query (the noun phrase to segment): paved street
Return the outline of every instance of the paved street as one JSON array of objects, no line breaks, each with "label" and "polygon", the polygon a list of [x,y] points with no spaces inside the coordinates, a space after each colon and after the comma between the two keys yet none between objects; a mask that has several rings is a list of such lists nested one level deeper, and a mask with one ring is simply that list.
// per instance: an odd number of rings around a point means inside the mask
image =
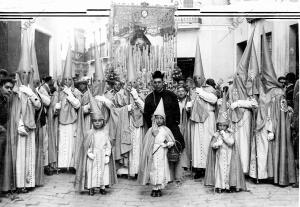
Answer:
[{"label": "paved street", "polygon": [[61,174],[46,177],[46,183],[44,187],[37,188],[33,191],[27,194],[20,194],[18,199],[12,200],[9,198],[4,198],[0,206],[11,207],[31,206],[48,207],[62,206],[64,207],[107,206],[112,207],[127,206],[131,207],[146,206],[152,207],[165,206],[179,207],[188,206],[222,206],[227,207],[250,206],[257,207],[270,206],[274,207],[285,206],[298,206],[298,189],[287,187],[283,188],[267,184],[259,184],[257,185],[247,182],[249,192],[214,194],[210,188],[204,187],[201,178],[197,183],[188,177],[181,187],[171,183],[163,192],[163,196],[159,198],[154,198],[150,197],[151,188],[148,186],[139,186],[135,180],[119,179],[119,183],[115,185],[110,189],[108,194],[104,196],[97,194],[90,196],[87,193],[83,194],[75,194],[73,186],[74,175],[68,174]]}]

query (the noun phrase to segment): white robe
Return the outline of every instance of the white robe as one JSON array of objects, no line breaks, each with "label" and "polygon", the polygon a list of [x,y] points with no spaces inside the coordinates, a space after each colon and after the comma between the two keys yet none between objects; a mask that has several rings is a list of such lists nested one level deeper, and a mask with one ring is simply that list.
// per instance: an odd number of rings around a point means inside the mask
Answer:
[{"label": "white robe", "polygon": [[[30,129],[27,131],[28,135],[26,136],[22,136],[18,134],[17,146],[16,167],[16,187],[18,188],[31,187],[35,187],[35,173],[36,157],[35,134],[35,129]],[[33,95],[30,99],[33,108],[40,108],[41,105],[39,100],[37,96]],[[28,98],[29,97],[21,92],[20,91],[20,95],[21,103],[25,102],[23,100]],[[22,105],[20,120],[21,119],[23,119],[22,114],[24,109]]]},{"label": "white robe", "polygon": [[111,154],[111,146],[109,137],[106,132],[108,130],[96,130],[94,135],[94,139],[92,144],[90,148],[95,156],[93,160],[89,158],[87,158],[87,174],[86,172],[87,180],[87,189],[88,189],[105,186],[105,185],[109,185],[109,163],[105,164],[105,156],[110,156]]},{"label": "white robe", "polygon": [[59,168],[63,168],[74,167],[74,161],[73,156],[74,150],[75,136],[77,124],[76,123],[64,125],[60,124],[59,125],[59,136],[58,155],[58,166]]},{"label": "white robe", "polygon": [[36,163],[35,161],[36,157],[35,142],[35,130],[31,130],[28,132],[28,136],[22,136],[18,135],[17,151],[16,166],[16,184],[17,188],[31,187],[35,187],[35,167]]},{"label": "white robe", "polygon": [[160,145],[165,143],[163,142],[166,140],[169,147],[174,145],[175,141],[173,137],[170,137],[168,133],[164,128],[158,127],[159,132],[155,138],[153,149],[153,157],[152,164],[150,172],[150,183],[153,185],[160,185],[161,189],[171,180],[169,165],[167,155],[168,148],[167,147],[163,147]]},{"label": "white robe", "polygon": [[[208,111],[208,116],[207,118],[203,123],[191,122],[191,126],[192,148],[192,166],[195,168],[206,168],[206,163],[208,151],[212,136],[216,130],[216,128],[215,111],[214,113],[215,107],[211,104],[215,104],[217,102],[217,98],[213,93],[205,92],[201,92],[203,93],[199,95],[204,101],[205,99],[205,106],[207,113]],[[193,100],[196,101],[198,100]]]}]

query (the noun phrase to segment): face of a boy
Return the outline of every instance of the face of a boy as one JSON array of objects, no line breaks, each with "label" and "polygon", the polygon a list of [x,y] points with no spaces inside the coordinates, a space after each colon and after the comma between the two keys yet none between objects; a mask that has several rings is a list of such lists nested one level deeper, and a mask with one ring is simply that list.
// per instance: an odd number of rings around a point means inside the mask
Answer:
[{"label": "face of a boy", "polygon": [[159,126],[163,125],[164,121],[164,118],[162,116],[156,115],[155,117],[157,125]]},{"label": "face of a boy", "polygon": [[99,129],[103,127],[104,125],[104,120],[102,119],[93,119],[93,125],[94,129]]},{"label": "face of a boy", "polygon": [[225,131],[226,130],[228,126],[225,124],[218,124],[218,127],[220,131],[224,130]]}]

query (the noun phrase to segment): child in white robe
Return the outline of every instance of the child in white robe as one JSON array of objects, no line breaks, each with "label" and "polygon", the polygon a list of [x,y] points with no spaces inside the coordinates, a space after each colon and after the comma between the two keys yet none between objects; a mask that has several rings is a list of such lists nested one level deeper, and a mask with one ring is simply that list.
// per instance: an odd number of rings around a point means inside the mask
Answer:
[{"label": "child in white robe", "polygon": [[154,114],[154,122],[151,128],[147,132],[144,139],[144,148],[142,154],[140,165],[140,170],[138,176],[138,180],[140,184],[146,185],[147,183],[151,183],[153,187],[152,188],[151,197],[159,197],[163,195],[161,191],[167,184],[171,179],[170,172],[167,155],[168,148],[174,145],[175,141],[174,137],[170,129],[164,126],[165,120],[165,116],[162,98]]},{"label": "child in white robe", "polygon": [[104,126],[104,117],[100,114],[93,114],[92,119],[93,129],[90,130],[89,135],[87,140],[88,142],[86,155],[88,157],[86,165],[86,181],[87,179],[86,186],[89,190],[89,194],[94,195],[95,188],[100,188],[100,193],[104,195],[106,193],[105,189],[105,185],[109,185],[109,164],[111,152],[111,145],[108,133],[108,130]]}]

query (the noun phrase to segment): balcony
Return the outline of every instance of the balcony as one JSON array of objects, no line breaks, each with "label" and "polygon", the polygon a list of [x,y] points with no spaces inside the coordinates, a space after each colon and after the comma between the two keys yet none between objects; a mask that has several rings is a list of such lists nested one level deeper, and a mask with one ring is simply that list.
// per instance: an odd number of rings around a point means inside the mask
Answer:
[{"label": "balcony", "polygon": [[177,23],[178,27],[179,30],[186,29],[199,29],[202,23],[202,19],[198,17],[175,17],[175,22]]}]

